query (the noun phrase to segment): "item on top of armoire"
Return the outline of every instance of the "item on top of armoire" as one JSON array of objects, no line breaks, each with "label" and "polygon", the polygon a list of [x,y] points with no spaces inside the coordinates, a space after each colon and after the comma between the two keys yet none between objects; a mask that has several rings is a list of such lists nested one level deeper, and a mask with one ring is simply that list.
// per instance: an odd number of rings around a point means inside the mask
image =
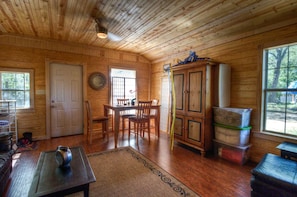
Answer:
[{"label": "item on top of armoire", "polygon": [[181,65],[190,63],[198,61],[213,61],[210,58],[206,57],[199,58],[197,54],[196,56],[196,52],[192,51],[190,51],[189,54],[190,55],[183,60],[183,61],[179,59],[176,59],[176,63],[178,64],[173,65],[173,67]]},{"label": "item on top of armoire", "polygon": [[178,63],[179,64],[186,64],[192,62],[194,62],[198,60],[198,55],[196,55],[196,52],[192,51],[191,52],[190,50],[189,55],[188,57],[184,59],[184,61],[179,60]]}]

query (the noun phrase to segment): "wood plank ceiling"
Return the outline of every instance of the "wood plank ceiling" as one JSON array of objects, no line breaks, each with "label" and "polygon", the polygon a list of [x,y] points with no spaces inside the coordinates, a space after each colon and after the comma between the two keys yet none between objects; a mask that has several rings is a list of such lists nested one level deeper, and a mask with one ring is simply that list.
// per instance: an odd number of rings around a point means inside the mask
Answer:
[{"label": "wood plank ceiling", "polygon": [[[16,35],[46,39],[51,39],[63,41],[138,53],[152,61],[159,61],[166,57],[180,57],[180,55],[188,54],[189,50],[197,51],[223,43],[282,27],[288,25],[297,24],[297,0],[177,0],[1,0],[0,5],[0,35]],[[94,18],[101,18],[108,31],[121,37],[122,41],[113,41],[109,39],[101,39],[96,36],[95,23]]]}]

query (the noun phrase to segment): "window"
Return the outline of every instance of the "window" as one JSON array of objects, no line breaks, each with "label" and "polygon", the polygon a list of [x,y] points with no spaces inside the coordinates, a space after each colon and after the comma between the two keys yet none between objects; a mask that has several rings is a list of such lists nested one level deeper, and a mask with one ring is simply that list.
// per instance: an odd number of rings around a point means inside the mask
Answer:
[{"label": "window", "polygon": [[0,81],[1,85],[0,94],[0,100],[16,100],[16,105],[17,109],[25,109],[32,108],[33,102],[32,103],[33,97],[33,70],[31,69],[20,69],[4,68],[0,68]]},{"label": "window", "polygon": [[113,105],[116,105],[117,103],[117,99],[120,98],[124,98],[132,100],[132,99],[136,98],[136,71],[134,70],[114,69],[111,69],[111,87],[112,85],[111,92],[111,101]]},{"label": "window", "polygon": [[293,136],[297,137],[297,43],[294,44],[272,48],[264,49],[263,54],[263,91],[262,102],[263,106],[262,127],[263,131],[289,136]]}]

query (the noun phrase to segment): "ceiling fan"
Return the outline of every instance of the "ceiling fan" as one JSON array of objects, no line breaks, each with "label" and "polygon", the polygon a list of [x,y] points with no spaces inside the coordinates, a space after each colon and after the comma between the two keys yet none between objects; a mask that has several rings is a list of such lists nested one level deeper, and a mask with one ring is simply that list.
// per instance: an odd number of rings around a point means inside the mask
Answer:
[{"label": "ceiling fan", "polygon": [[108,31],[108,30],[104,24],[103,26],[103,19],[99,18],[95,18],[95,20],[96,24],[95,24],[97,35],[98,38],[105,39],[107,38],[111,40],[112,41],[121,41],[122,39],[121,37]]}]

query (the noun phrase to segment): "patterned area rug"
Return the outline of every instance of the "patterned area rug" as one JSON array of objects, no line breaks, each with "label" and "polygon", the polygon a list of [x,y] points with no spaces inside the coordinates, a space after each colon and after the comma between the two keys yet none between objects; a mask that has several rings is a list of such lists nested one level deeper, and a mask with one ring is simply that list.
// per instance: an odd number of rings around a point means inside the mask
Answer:
[{"label": "patterned area rug", "polygon": [[[125,147],[103,152],[95,153],[87,156],[96,177],[96,182],[90,184],[90,196],[105,196],[112,197],[110,196],[137,197],[155,197],[160,196],[164,197],[185,196],[199,196],[194,192],[182,183],[144,156],[130,147]],[[82,192],[70,195],[71,196],[83,196]]]}]

